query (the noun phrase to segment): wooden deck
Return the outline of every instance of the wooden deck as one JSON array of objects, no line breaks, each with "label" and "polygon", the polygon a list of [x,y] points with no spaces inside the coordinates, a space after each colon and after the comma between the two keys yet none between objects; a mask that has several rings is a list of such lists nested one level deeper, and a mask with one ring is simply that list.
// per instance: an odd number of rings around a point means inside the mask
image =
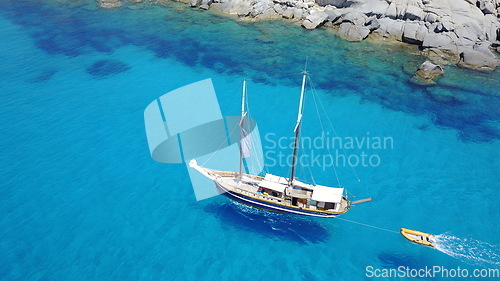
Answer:
[{"label": "wooden deck", "polygon": [[[224,185],[229,190],[251,197],[273,202],[285,206],[292,206],[291,198],[287,195],[285,198],[272,196],[271,194],[266,195],[258,192],[260,182],[263,178],[262,177],[244,174],[242,182],[238,179],[238,173],[228,172],[216,172],[218,182]],[[301,189],[294,189],[292,192],[292,197],[295,193],[297,194],[309,203],[313,191]],[[297,202],[296,207],[315,211],[316,210],[322,210],[314,205]],[[328,212],[344,212],[348,207],[348,201],[344,199],[337,210],[323,210]]]}]

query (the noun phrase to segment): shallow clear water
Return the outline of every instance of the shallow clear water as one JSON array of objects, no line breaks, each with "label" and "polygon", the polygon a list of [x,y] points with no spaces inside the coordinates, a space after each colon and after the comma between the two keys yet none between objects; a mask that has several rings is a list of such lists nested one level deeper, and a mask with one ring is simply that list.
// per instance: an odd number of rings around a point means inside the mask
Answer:
[{"label": "shallow clear water", "polygon": [[[70,6],[48,2],[7,0],[0,3],[0,32],[4,42],[0,46],[1,161],[0,220],[0,279],[8,280],[259,280],[275,278],[295,280],[359,280],[365,278],[365,267],[394,268],[401,265],[417,268],[436,265],[454,268],[498,267],[498,263],[472,261],[410,243],[397,234],[338,220],[299,218],[262,212],[232,203],[222,197],[196,202],[184,165],[156,163],[150,158],[143,123],[143,110],[153,100],[168,91],[205,78],[213,79],[223,115],[238,115],[240,81],[244,77],[266,77],[250,82],[250,105],[261,134],[291,135],[298,96],[299,76],[288,74],[300,71],[307,55],[317,95],[340,136],[356,137],[373,136],[390,137],[394,140],[392,148],[364,151],[381,157],[379,167],[356,167],[359,183],[349,167],[338,167],[341,181],[357,199],[371,196],[375,201],[354,207],[343,218],[397,231],[401,227],[489,243],[483,251],[496,253],[498,248],[498,199],[500,132],[499,71],[486,74],[450,67],[436,87],[415,86],[408,81],[411,73],[424,59],[417,55],[410,55],[406,48],[367,43],[349,44],[319,30],[309,32],[282,22],[244,23],[174,4],[168,7],[142,6],[138,9],[97,10],[93,1],[74,1]],[[333,172],[312,167],[316,182],[334,185],[337,181]],[[317,135],[321,130],[315,118],[304,123],[304,135]],[[276,174],[287,174],[288,166],[267,167]],[[299,170],[298,177],[308,178],[308,170]],[[306,109],[314,113],[314,103],[308,101]],[[353,149],[346,152],[359,155],[364,149]]]}]

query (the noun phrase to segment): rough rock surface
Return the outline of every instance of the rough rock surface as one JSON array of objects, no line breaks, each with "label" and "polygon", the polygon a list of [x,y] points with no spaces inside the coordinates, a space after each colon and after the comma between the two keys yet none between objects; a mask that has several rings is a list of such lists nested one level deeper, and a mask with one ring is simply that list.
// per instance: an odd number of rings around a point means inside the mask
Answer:
[{"label": "rough rock surface", "polygon": [[122,6],[122,3],[118,0],[99,0],[99,6],[102,8],[106,8],[111,9],[109,8],[114,8]]},{"label": "rough rock surface", "polygon": [[444,72],[443,68],[439,65],[432,62],[428,60],[426,60],[417,70],[414,77],[417,80],[421,83],[426,84],[435,84],[434,80],[444,74]]},{"label": "rough rock surface", "polygon": [[497,60],[495,57],[495,55],[488,50],[490,52],[484,52],[473,50],[466,50],[460,54],[460,58],[459,65],[463,66],[477,69],[482,70],[487,70],[487,71],[496,69],[497,64]]},{"label": "rough rock surface", "polygon": [[368,27],[356,25],[352,23],[348,22],[343,22],[345,23],[340,24],[339,33],[339,35],[349,41],[361,41],[366,38],[369,34],[370,33],[370,29]]},{"label": "rough rock surface", "polygon": [[407,22],[404,26],[404,28],[402,38],[403,41],[412,44],[416,44],[420,45],[422,44],[425,37],[429,32],[428,28],[423,23],[419,22]]},{"label": "rough rock surface", "polygon": [[313,10],[306,18],[301,25],[307,29],[312,29],[316,28],[321,25],[322,25],[328,20],[329,16],[326,12]]},{"label": "rough rock surface", "polygon": [[[303,27],[307,29],[312,29],[321,27],[332,28],[342,37],[352,41],[360,41],[373,34],[372,36],[414,44],[420,46],[422,53],[436,62],[443,63],[458,63],[463,66],[483,70],[494,70],[498,64],[498,54],[500,47],[500,0],[177,0],[202,9],[212,9],[224,13],[246,18],[263,19],[285,18],[301,22]],[[118,0],[99,0],[102,7],[111,8],[123,4]]]}]

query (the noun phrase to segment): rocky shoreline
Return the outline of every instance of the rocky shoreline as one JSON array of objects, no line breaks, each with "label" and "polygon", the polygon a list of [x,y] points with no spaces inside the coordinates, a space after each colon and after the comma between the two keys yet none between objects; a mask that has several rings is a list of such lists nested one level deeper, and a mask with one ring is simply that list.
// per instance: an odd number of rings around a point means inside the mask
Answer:
[{"label": "rocky shoreline", "polygon": [[[499,65],[500,41],[500,0],[308,0],[175,0],[187,4],[192,7],[206,10],[210,9],[224,14],[233,15],[246,20],[284,19],[299,22],[305,29],[330,28],[341,37],[349,41],[361,41],[369,37],[376,40],[397,41],[418,45],[422,53],[435,65],[456,64],[464,67],[491,72]],[[136,3],[142,2],[163,3],[171,0],[98,0],[101,8],[113,8],[121,6],[123,2]]]}]

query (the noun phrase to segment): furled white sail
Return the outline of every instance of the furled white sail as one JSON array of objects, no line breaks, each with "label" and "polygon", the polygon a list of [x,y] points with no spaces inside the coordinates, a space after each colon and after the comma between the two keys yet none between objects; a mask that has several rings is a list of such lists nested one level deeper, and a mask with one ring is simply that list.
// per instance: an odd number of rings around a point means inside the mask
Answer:
[{"label": "furled white sail", "polygon": [[241,131],[241,139],[240,143],[242,151],[242,158],[245,158],[250,157],[251,153],[251,138],[250,136],[242,126]]}]

